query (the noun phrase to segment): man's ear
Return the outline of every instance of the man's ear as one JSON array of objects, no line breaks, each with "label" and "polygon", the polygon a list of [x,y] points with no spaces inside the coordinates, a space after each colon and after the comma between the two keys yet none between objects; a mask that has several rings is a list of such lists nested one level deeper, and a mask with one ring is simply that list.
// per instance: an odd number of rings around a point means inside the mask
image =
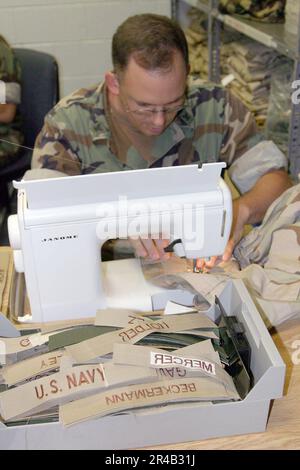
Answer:
[{"label": "man's ear", "polygon": [[108,89],[111,94],[115,95],[119,95],[119,81],[117,76],[114,72],[110,71],[105,74],[105,82]]}]

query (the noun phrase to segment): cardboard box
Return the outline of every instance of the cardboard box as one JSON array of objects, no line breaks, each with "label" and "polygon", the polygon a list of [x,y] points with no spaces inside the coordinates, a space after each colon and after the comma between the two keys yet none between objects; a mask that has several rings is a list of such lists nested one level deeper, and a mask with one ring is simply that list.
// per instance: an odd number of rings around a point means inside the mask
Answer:
[{"label": "cardboard box", "polygon": [[243,401],[216,404],[198,403],[166,406],[100,418],[66,428],[57,423],[7,427],[0,422],[0,449],[124,449],[183,442],[233,435],[261,432],[266,428],[270,404],[271,400],[282,397],[285,374],[285,366],[249,294],[241,280],[228,281],[220,297],[227,314],[234,315],[243,323],[252,352],[251,367],[254,378],[254,386]]}]

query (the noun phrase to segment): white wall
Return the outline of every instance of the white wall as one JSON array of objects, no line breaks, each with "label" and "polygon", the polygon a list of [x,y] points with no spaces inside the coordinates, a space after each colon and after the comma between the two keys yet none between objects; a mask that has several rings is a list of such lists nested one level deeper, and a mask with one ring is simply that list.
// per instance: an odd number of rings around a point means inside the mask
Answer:
[{"label": "white wall", "polygon": [[60,77],[61,97],[82,86],[90,85],[103,79],[104,72],[111,67],[110,50],[112,36],[117,26],[128,16],[139,13],[152,12],[170,16],[171,4],[170,0],[13,0],[0,0],[0,32],[13,46],[30,48],[50,53],[56,57],[60,70]]}]

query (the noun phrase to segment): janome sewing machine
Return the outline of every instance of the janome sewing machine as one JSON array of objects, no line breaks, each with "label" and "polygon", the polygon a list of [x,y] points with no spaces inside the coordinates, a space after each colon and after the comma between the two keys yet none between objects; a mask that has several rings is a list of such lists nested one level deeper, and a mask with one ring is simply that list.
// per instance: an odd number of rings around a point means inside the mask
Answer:
[{"label": "janome sewing machine", "polygon": [[[28,181],[14,182],[14,186],[18,189],[18,213],[8,218],[10,244],[14,251],[14,264],[17,272],[24,272],[33,321],[39,322],[96,315],[97,309],[111,306],[104,287],[106,281],[101,264],[101,248],[106,239],[144,237],[154,238],[159,234],[164,238],[168,239],[177,256],[195,259],[223,254],[229,236],[232,218],[232,205],[230,192],[220,175],[225,163],[210,163],[199,168],[195,165],[128,171]],[[134,272],[121,272],[115,261],[109,261],[105,270],[117,285],[121,285],[126,277],[135,276]],[[139,291],[139,279],[135,288]]]}]

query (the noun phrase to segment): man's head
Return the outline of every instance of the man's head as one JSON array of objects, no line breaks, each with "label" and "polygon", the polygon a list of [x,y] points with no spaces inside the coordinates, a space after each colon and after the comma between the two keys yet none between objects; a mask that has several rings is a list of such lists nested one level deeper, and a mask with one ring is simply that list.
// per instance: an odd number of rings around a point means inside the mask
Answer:
[{"label": "man's head", "polygon": [[106,74],[106,80],[112,104],[116,103],[127,114],[127,118],[131,125],[139,132],[145,135],[159,135],[174,119],[185,98],[186,80],[189,68],[188,61],[188,49],[186,40],[183,32],[176,22],[164,16],[152,14],[141,14],[129,18],[119,26],[113,37],[112,48],[112,55],[114,71]]},{"label": "man's head", "polygon": [[172,65],[172,55],[176,50],[182,55],[187,71],[189,67],[187,42],[184,33],[177,23],[165,16],[153,14],[143,14],[130,17],[119,26],[113,37],[112,46],[112,59],[115,72],[119,73],[125,70],[131,57],[136,61],[136,63],[147,70],[155,70],[159,69],[166,70]]}]

